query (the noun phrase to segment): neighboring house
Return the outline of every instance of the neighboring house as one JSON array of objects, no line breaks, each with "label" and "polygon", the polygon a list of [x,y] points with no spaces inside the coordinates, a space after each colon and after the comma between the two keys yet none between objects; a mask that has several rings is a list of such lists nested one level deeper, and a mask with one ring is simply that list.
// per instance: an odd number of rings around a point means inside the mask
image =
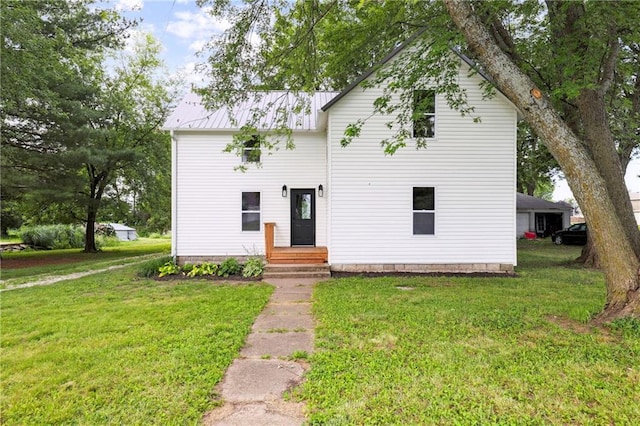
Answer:
[{"label": "neighboring house", "polygon": [[571,217],[573,210],[572,206],[564,202],[552,202],[525,194],[517,193],[517,237],[522,238],[525,232],[533,232],[539,237],[547,237],[556,231],[568,228],[571,223]]},{"label": "neighboring house", "polygon": [[[382,94],[383,87],[364,90],[357,84],[372,75],[372,70],[339,94],[322,92],[309,97],[309,112],[297,112],[294,96],[283,92],[267,92],[260,101],[248,101],[235,106],[230,121],[226,110],[206,111],[195,94],[187,95],[163,126],[172,136],[173,169],[172,250],[179,263],[263,254],[273,263],[316,261],[327,261],[333,271],[490,272],[511,272],[516,262],[516,108],[501,94],[484,100],[480,74],[470,75],[468,62],[460,60],[459,82],[481,123],[450,108],[443,97],[427,90],[413,93],[433,98],[433,108],[415,122],[413,131],[430,138],[426,149],[415,150],[415,140],[392,156],[385,155],[379,143],[393,133],[387,126],[390,116],[373,115],[364,125],[360,135],[347,148],[340,145],[346,126],[373,114],[373,101]],[[255,151],[255,138],[247,139],[243,156],[222,152],[247,119],[250,109],[271,103],[288,110],[295,150]],[[256,128],[270,128],[274,107],[266,109]],[[250,163],[259,158],[261,165],[242,172],[233,170],[244,163]],[[400,48],[387,57],[383,63],[393,60]]]},{"label": "neighboring house", "polygon": [[125,225],[114,223],[110,223],[109,226],[114,229],[116,235],[120,241],[130,241],[137,239],[136,229],[132,228]]}]

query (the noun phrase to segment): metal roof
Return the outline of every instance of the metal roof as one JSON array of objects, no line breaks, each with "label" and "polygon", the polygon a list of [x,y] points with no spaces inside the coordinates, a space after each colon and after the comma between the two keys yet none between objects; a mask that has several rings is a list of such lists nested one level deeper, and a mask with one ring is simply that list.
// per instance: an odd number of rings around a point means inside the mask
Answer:
[{"label": "metal roof", "polygon": [[319,130],[325,125],[319,121],[318,114],[322,106],[331,100],[337,93],[333,92],[317,92],[311,95],[304,93],[294,93],[286,91],[270,91],[250,94],[248,100],[240,102],[229,110],[225,107],[212,111],[207,110],[202,103],[200,96],[194,93],[187,94],[165,122],[163,129],[168,130],[237,130],[248,124],[254,125],[258,130],[268,130],[278,127],[279,112],[287,114],[286,126],[295,131],[314,131]]},{"label": "metal roof", "polygon": [[125,225],[121,224],[113,223],[109,223],[109,227],[110,226],[116,231],[135,231],[135,229]]},{"label": "metal roof", "polygon": [[516,203],[517,205],[517,210],[560,210],[564,211],[568,210],[572,210],[572,207],[568,204],[564,202],[552,202],[532,196],[520,193],[517,193]]}]

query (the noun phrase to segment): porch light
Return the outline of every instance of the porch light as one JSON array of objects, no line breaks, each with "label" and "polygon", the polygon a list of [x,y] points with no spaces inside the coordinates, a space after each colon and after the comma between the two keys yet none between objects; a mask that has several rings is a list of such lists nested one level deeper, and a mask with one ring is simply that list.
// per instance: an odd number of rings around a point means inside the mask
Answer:
[{"label": "porch light", "polygon": [[288,186],[284,185],[282,187],[282,197],[286,198],[287,196],[287,187]]},{"label": "porch light", "polygon": [[318,188],[318,195],[319,197],[323,197],[324,193],[324,189],[322,184],[320,184]]}]

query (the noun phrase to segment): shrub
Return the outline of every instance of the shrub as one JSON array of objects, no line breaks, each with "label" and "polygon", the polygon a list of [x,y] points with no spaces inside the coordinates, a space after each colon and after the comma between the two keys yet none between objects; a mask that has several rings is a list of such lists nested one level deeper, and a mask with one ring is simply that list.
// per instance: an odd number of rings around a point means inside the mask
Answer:
[{"label": "shrub", "polygon": [[245,277],[258,277],[262,275],[264,268],[264,264],[261,258],[257,257],[250,257],[245,263],[241,274]]},{"label": "shrub", "polygon": [[94,230],[96,237],[99,235],[107,237],[116,237],[116,233],[113,227],[109,224],[96,224],[95,226],[95,230]]},{"label": "shrub", "polygon": [[159,273],[159,277],[176,274],[180,272],[180,267],[171,259],[158,268]]},{"label": "shrub", "polygon": [[98,248],[99,249],[103,247],[110,247],[117,246],[121,244],[121,241],[115,236],[111,236],[97,235],[95,236],[96,248]]},{"label": "shrub", "polygon": [[194,265],[190,271],[187,274],[188,277],[191,277],[207,275],[215,275],[218,270],[218,265],[211,263],[205,262],[205,263]]},{"label": "shrub", "polygon": [[217,274],[220,276],[227,277],[231,275],[238,275],[242,271],[242,267],[236,258],[231,257],[223,261],[218,268]]},{"label": "shrub", "polygon": [[66,225],[57,224],[59,225],[44,225],[29,227],[24,227],[20,229],[19,234],[23,242],[27,244],[48,249],[57,249],[80,248],[84,247],[84,229],[78,226]]},{"label": "shrub", "polygon": [[138,277],[150,278],[158,275],[159,269],[165,264],[173,261],[171,256],[165,256],[150,260],[141,264],[137,272]]}]

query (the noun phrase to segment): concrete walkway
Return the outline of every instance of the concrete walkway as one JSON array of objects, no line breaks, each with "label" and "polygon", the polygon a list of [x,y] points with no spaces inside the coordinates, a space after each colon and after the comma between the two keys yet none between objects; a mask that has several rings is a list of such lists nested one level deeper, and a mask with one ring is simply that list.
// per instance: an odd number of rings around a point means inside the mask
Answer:
[{"label": "concrete walkway", "polygon": [[276,288],[266,308],[257,318],[238,359],[231,364],[217,390],[224,402],[223,406],[206,414],[203,420],[205,425],[253,426],[268,425],[302,425],[305,420],[304,404],[284,400],[284,394],[289,390],[299,385],[308,366],[304,360],[296,361],[289,359],[294,353],[303,351],[309,354],[313,351],[314,323],[311,313],[311,298],[314,285],[319,279],[269,279]]}]

